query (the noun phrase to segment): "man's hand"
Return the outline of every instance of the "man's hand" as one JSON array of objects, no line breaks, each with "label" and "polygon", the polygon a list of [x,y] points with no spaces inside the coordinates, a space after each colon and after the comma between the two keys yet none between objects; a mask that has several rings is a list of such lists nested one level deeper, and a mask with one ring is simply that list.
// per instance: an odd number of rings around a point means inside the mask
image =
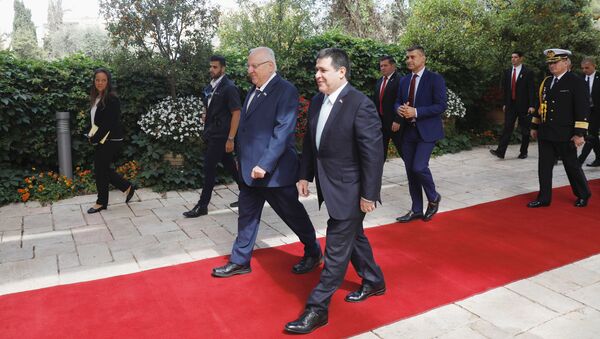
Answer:
[{"label": "man's hand", "polygon": [[228,139],[225,146],[226,153],[231,153],[234,149],[234,141]]},{"label": "man's hand", "polygon": [[584,145],[585,141],[585,140],[583,136],[579,136],[575,135],[571,138],[571,140],[575,145],[576,147],[580,147]]},{"label": "man's hand", "polygon": [[201,116],[201,120],[203,124],[206,122],[206,113],[201,113],[200,118]]},{"label": "man's hand", "polygon": [[251,178],[254,179],[261,179],[265,177],[266,171],[259,167],[260,166],[255,166],[252,170],[251,174]]},{"label": "man's hand", "polygon": [[536,138],[537,140],[538,132],[537,130],[533,130],[533,128],[530,132],[530,134],[531,138],[535,140]]},{"label": "man's hand", "polygon": [[362,212],[364,213],[368,213],[374,211],[376,207],[375,206],[375,202],[367,200],[363,198],[361,198],[360,201],[360,207]]},{"label": "man's hand", "polygon": [[416,115],[416,111],[414,107],[409,106],[410,103],[406,102],[408,103],[406,103],[399,107],[399,114],[406,119],[410,119],[415,117]]},{"label": "man's hand", "polygon": [[392,132],[397,132],[400,128],[400,124],[396,122],[393,122],[391,128]]},{"label": "man's hand", "polygon": [[308,197],[310,193],[309,189],[308,191],[308,186],[309,184],[307,180],[304,180],[302,179],[298,181],[296,185],[298,190],[298,194],[302,197]]},{"label": "man's hand", "polygon": [[529,107],[528,109],[528,113],[532,114],[533,113],[535,112],[535,108],[533,107]]}]

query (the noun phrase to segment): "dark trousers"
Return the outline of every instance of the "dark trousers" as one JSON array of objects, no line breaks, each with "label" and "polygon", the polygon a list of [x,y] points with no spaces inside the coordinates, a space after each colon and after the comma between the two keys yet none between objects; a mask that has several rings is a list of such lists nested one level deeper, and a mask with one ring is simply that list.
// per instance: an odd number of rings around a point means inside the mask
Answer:
[{"label": "dark trousers", "polygon": [[521,134],[521,141],[520,154],[528,154],[528,147],[530,139],[530,131],[531,117],[525,112],[518,113],[508,107],[506,108],[505,117],[504,128],[497,148],[497,152],[502,155],[504,155],[510,141],[515,125],[516,120],[518,119],[518,123]]},{"label": "dark trousers", "polygon": [[304,256],[318,256],[321,250],[316,238],[315,230],[303,205],[299,202],[297,188],[293,185],[281,187],[251,187],[240,181],[238,228],[238,234],[235,240],[230,258],[230,262],[241,265],[249,264],[255,244],[262,212],[266,200],[278,215],[298,237],[304,245]]},{"label": "dark trousers", "polygon": [[579,161],[582,165],[592,150],[593,150],[595,154],[595,161],[600,162],[600,140],[599,136],[600,122],[600,111],[597,110],[596,107],[592,107],[591,109],[589,129],[588,130],[588,136],[585,138],[586,142],[583,147],[581,153],[579,157]]},{"label": "dark trousers", "polygon": [[400,157],[402,157],[401,136],[401,135],[400,131],[394,132],[388,129],[384,128],[382,128],[383,140],[384,158],[384,162],[387,158],[388,150],[390,140],[393,142]]},{"label": "dark trousers", "polygon": [[324,267],[320,277],[320,281],[311,293],[306,304],[306,308],[322,311],[327,311],[332,296],[342,283],[346,273],[350,261],[357,272],[362,279],[362,284],[367,284],[373,286],[381,286],[384,282],[383,274],[380,267],[376,264],[370,244],[364,233],[363,226],[364,213],[362,217],[346,220],[336,220],[332,218],[328,219],[328,224],[326,236],[326,245],[324,261]]},{"label": "dark trousers", "polygon": [[428,201],[434,201],[438,196],[429,166],[429,160],[436,142],[425,142],[421,137],[416,126],[410,124],[404,129],[403,141],[402,145],[404,160],[412,203],[411,210],[416,213],[423,213],[423,190],[425,193]]},{"label": "dark trousers", "polygon": [[111,167],[113,163],[122,149],[123,145],[122,141],[112,141],[108,140],[103,144],[99,144],[95,147],[94,162],[96,186],[98,194],[96,203],[100,205],[107,206],[108,204],[109,190],[109,184],[111,184],[124,193],[132,184],[126,180]]},{"label": "dark trousers", "polygon": [[227,139],[225,138],[220,138],[216,139],[212,138],[207,140],[207,147],[204,156],[204,180],[202,192],[199,200],[198,205],[207,207],[210,201],[215,183],[218,163],[222,163],[226,171],[239,183],[239,175],[232,154],[225,151],[225,147]]},{"label": "dark trousers", "polygon": [[577,150],[572,141],[562,142],[557,142],[539,139],[538,143],[539,153],[538,172],[540,189],[537,200],[543,203],[550,203],[552,199],[552,181],[554,162],[558,155],[560,156],[574,195],[580,198],[586,199],[591,196],[591,192],[589,188],[587,180],[580,164],[577,159]]}]

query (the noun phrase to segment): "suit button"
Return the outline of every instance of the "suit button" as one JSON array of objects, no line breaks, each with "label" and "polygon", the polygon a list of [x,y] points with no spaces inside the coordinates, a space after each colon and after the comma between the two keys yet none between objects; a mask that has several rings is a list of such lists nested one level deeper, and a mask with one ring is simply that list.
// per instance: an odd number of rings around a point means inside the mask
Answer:
[{"label": "suit button", "polygon": [[554,99],[552,102],[553,103],[555,103]]}]

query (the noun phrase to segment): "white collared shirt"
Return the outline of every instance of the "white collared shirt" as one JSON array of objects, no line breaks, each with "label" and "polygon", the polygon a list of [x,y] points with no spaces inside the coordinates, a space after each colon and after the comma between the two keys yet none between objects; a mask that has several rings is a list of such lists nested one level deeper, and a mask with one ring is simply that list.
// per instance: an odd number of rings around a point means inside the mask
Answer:
[{"label": "white collared shirt", "polygon": [[589,93],[591,94],[593,86],[593,84],[595,77],[596,71],[595,71],[590,75],[586,75],[586,80],[588,81],[589,89]]},{"label": "white collared shirt", "polygon": [[[515,77],[515,83],[517,79],[518,79],[522,69],[522,63],[521,65],[515,66],[513,68],[513,72],[517,71],[516,72]],[[512,71],[511,73],[511,79],[512,77]]]},{"label": "white collared shirt", "polygon": [[217,87],[223,78],[225,74],[222,75],[222,76],[216,79],[211,80],[210,84],[213,89],[211,95],[208,100],[207,105],[207,107],[211,105],[210,104],[212,100],[212,98]]},{"label": "white collared shirt", "polygon": [[560,80],[564,74],[566,74],[567,71],[565,71],[565,72],[561,74],[558,76],[554,76],[554,79],[553,77],[552,81],[550,89],[551,88],[556,84],[554,83],[560,81]]},{"label": "white collared shirt", "polygon": [[346,82],[332,93],[329,95],[325,95],[318,119],[315,138],[316,140],[316,146],[319,150],[321,136],[325,125],[328,119],[332,109],[339,95],[343,89],[347,86],[348,82]]},{"label": "white collared shirt", "polygon": [[260,90],[261,92],[265,92],[264,91],[270,82],[277,74],[275,71],[266,82],[259,88],[255,88],[255,90],[251,93],[251,97],[249,98],[248,103],[246,107],[247,110],[249,107],[256,93],[256,89]]}]

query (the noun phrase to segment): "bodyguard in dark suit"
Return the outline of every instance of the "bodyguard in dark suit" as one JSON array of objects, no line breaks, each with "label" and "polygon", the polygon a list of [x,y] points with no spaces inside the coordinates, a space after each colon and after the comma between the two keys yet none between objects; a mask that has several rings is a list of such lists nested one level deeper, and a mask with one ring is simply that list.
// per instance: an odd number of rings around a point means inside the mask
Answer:
[{"label": "bodyguard in dark suit", "polygon": [[587,57],[582,60],[581,65],[585,81],[590,94],[590,110],[588,136],[578,159],[582,166],[591,151],[593,148],[595,155],[595,160],[586,166],[595,167],[600,166],[600,142],[599,138],[600,120],[600,76],[596,71],[596,67],[594,59]]},{"label": "bodyguard in dark suit", "polygon": [[237,182],[239,178],[238,172],[232,154],[234,147],[234,141],[239,124],[241,103],[239,91],[232,81],[225,75],[226,61],[222,56],[211,56],[210,61],[210,69],[211,83],[206,87],[202,97],[206,111],[203,137],[206,147],[204,158],[204,180],[202,192],[199,201],[192,210],[182,213],[187,217],[196,217],[207,214],[208,208],[215,182],[217,165],[220,161],[225,168]]},{"label": "bodyguard in dark suit", "polygon": [[292,268],[292,272],[299,274],[308,272],[320,264],[322,256],[313,226],[304,207],[298,200],[298,193],[295,185],[298,180],[299,161],[295,146],[295,130],[299,100],[296,87],[276,74],[276,63],[273,51],[266,47],[259,47],[250,51],[248,59],[248,73],[254,85],[247,96],[243,105],[238,133],[237,151],[239,159],[240,182],[238,232],[229,261],[226,265],[213,269],[212,275],[218,277],[227,277],[251,272],[250,261],[255,243],[264,203],[267,201],[272,208],[293,231],[304,245],[304,257]]},{"label": "bodyguard in dark suit", "polygon": [[502,159],[505,157],[505,153],[511,138],[517,117],[522,140],[518,158],[523,159],[527,158],[530,133],[530,124],[531,118],[529,114],[535,112],[535,100],[534,77],[533,72],[528,69],[522,64],[523,56],[521,52],[516,51],[512,53],[511,58],[512,67],[504,72],[503,81],[504,102],[503,107],[505,118],[504,129],[496,150],[489,150],[492,154]]},{"label": "bodyguard in dark suit", "polygon": [[587,206],[591,193],[585,176],[577,159],[577,148],[584,144],[584,136],[588,127],[588,117],[590,108],[588,92],[583,80],[568,70],[568,62],[571,51],[560,49],[549,49],[544,51],[549,69],[553,76],[545,78],[540,87],[540,106],[537,113],[532,117],[532,125],[531,136],[538,139],[539,153],[538,171],[540,190],[536,199],[527,205],[531,208],[550,206],[552,196],[552,174],[555,158],[560,155],[573,192],[577,198],[575,202],[575,207],[583,207]]},{"label": "bodyguard in dark suit", "polygon": [[373,101],[381,120],[382,124],[384,160],[387,158],[387,152],[390,139],[391,139],[400,155],[402,154],[401,147],[401,142],[400,127],[401,117],[396,113],[394,109],[400,76],[397,72],[396,67],[396,63],[393,57],[389,56],[384,56],[380,58],[379,65],[382,76],[377,82],[374,90]]},{"label": "bodyguard in dark suit", "polygon": [[[412,202],[411,210],[405,215],[396,219],[400,222],[407,222],[417,219],[430,220],[437,213],[441,196],[436,189],[429,166],[429,160],[436,142],[444,137],[443,126],[441,116],[447,107],[447,90],[443,76],[425,69],[426,58],[422,46],[415,46],[407,49],[406,64],[411,73],[404,77],[400,81],[395,109],[404,120],[403,125],[402,149]],[[425,214],[423,214],[423,190],[429,202]]]},{"label": "bodyguard in dark suit", "polygon": [[329,215],[326,239],[325,264],[319,282],[310,295],[303,314],[296,320],[286,324],[285,331],[296,333],[309,333],[328,322],[328,307],[333,294],[343,281],[350,261],[363,281],[360,289],[347,295],[345,300],[349,302],[361,302],[371,296],[384,294],[385,284],[381,269],[375,262],[370,244],[363,231],[364,214],[375,210],[375,202],[380,200],[380,193],[383,164],[381,123],[372,101],[349,84],[350,64],[347,54],[339,49],[327,48],[320,51],[317,56],[315,77],[320,93],[312,99],[308,114],[308,128],[304,138],[300,180],[297,185],[300,196],[308,196],[308,182],[316,178],[319,205],[325,202]]}]

